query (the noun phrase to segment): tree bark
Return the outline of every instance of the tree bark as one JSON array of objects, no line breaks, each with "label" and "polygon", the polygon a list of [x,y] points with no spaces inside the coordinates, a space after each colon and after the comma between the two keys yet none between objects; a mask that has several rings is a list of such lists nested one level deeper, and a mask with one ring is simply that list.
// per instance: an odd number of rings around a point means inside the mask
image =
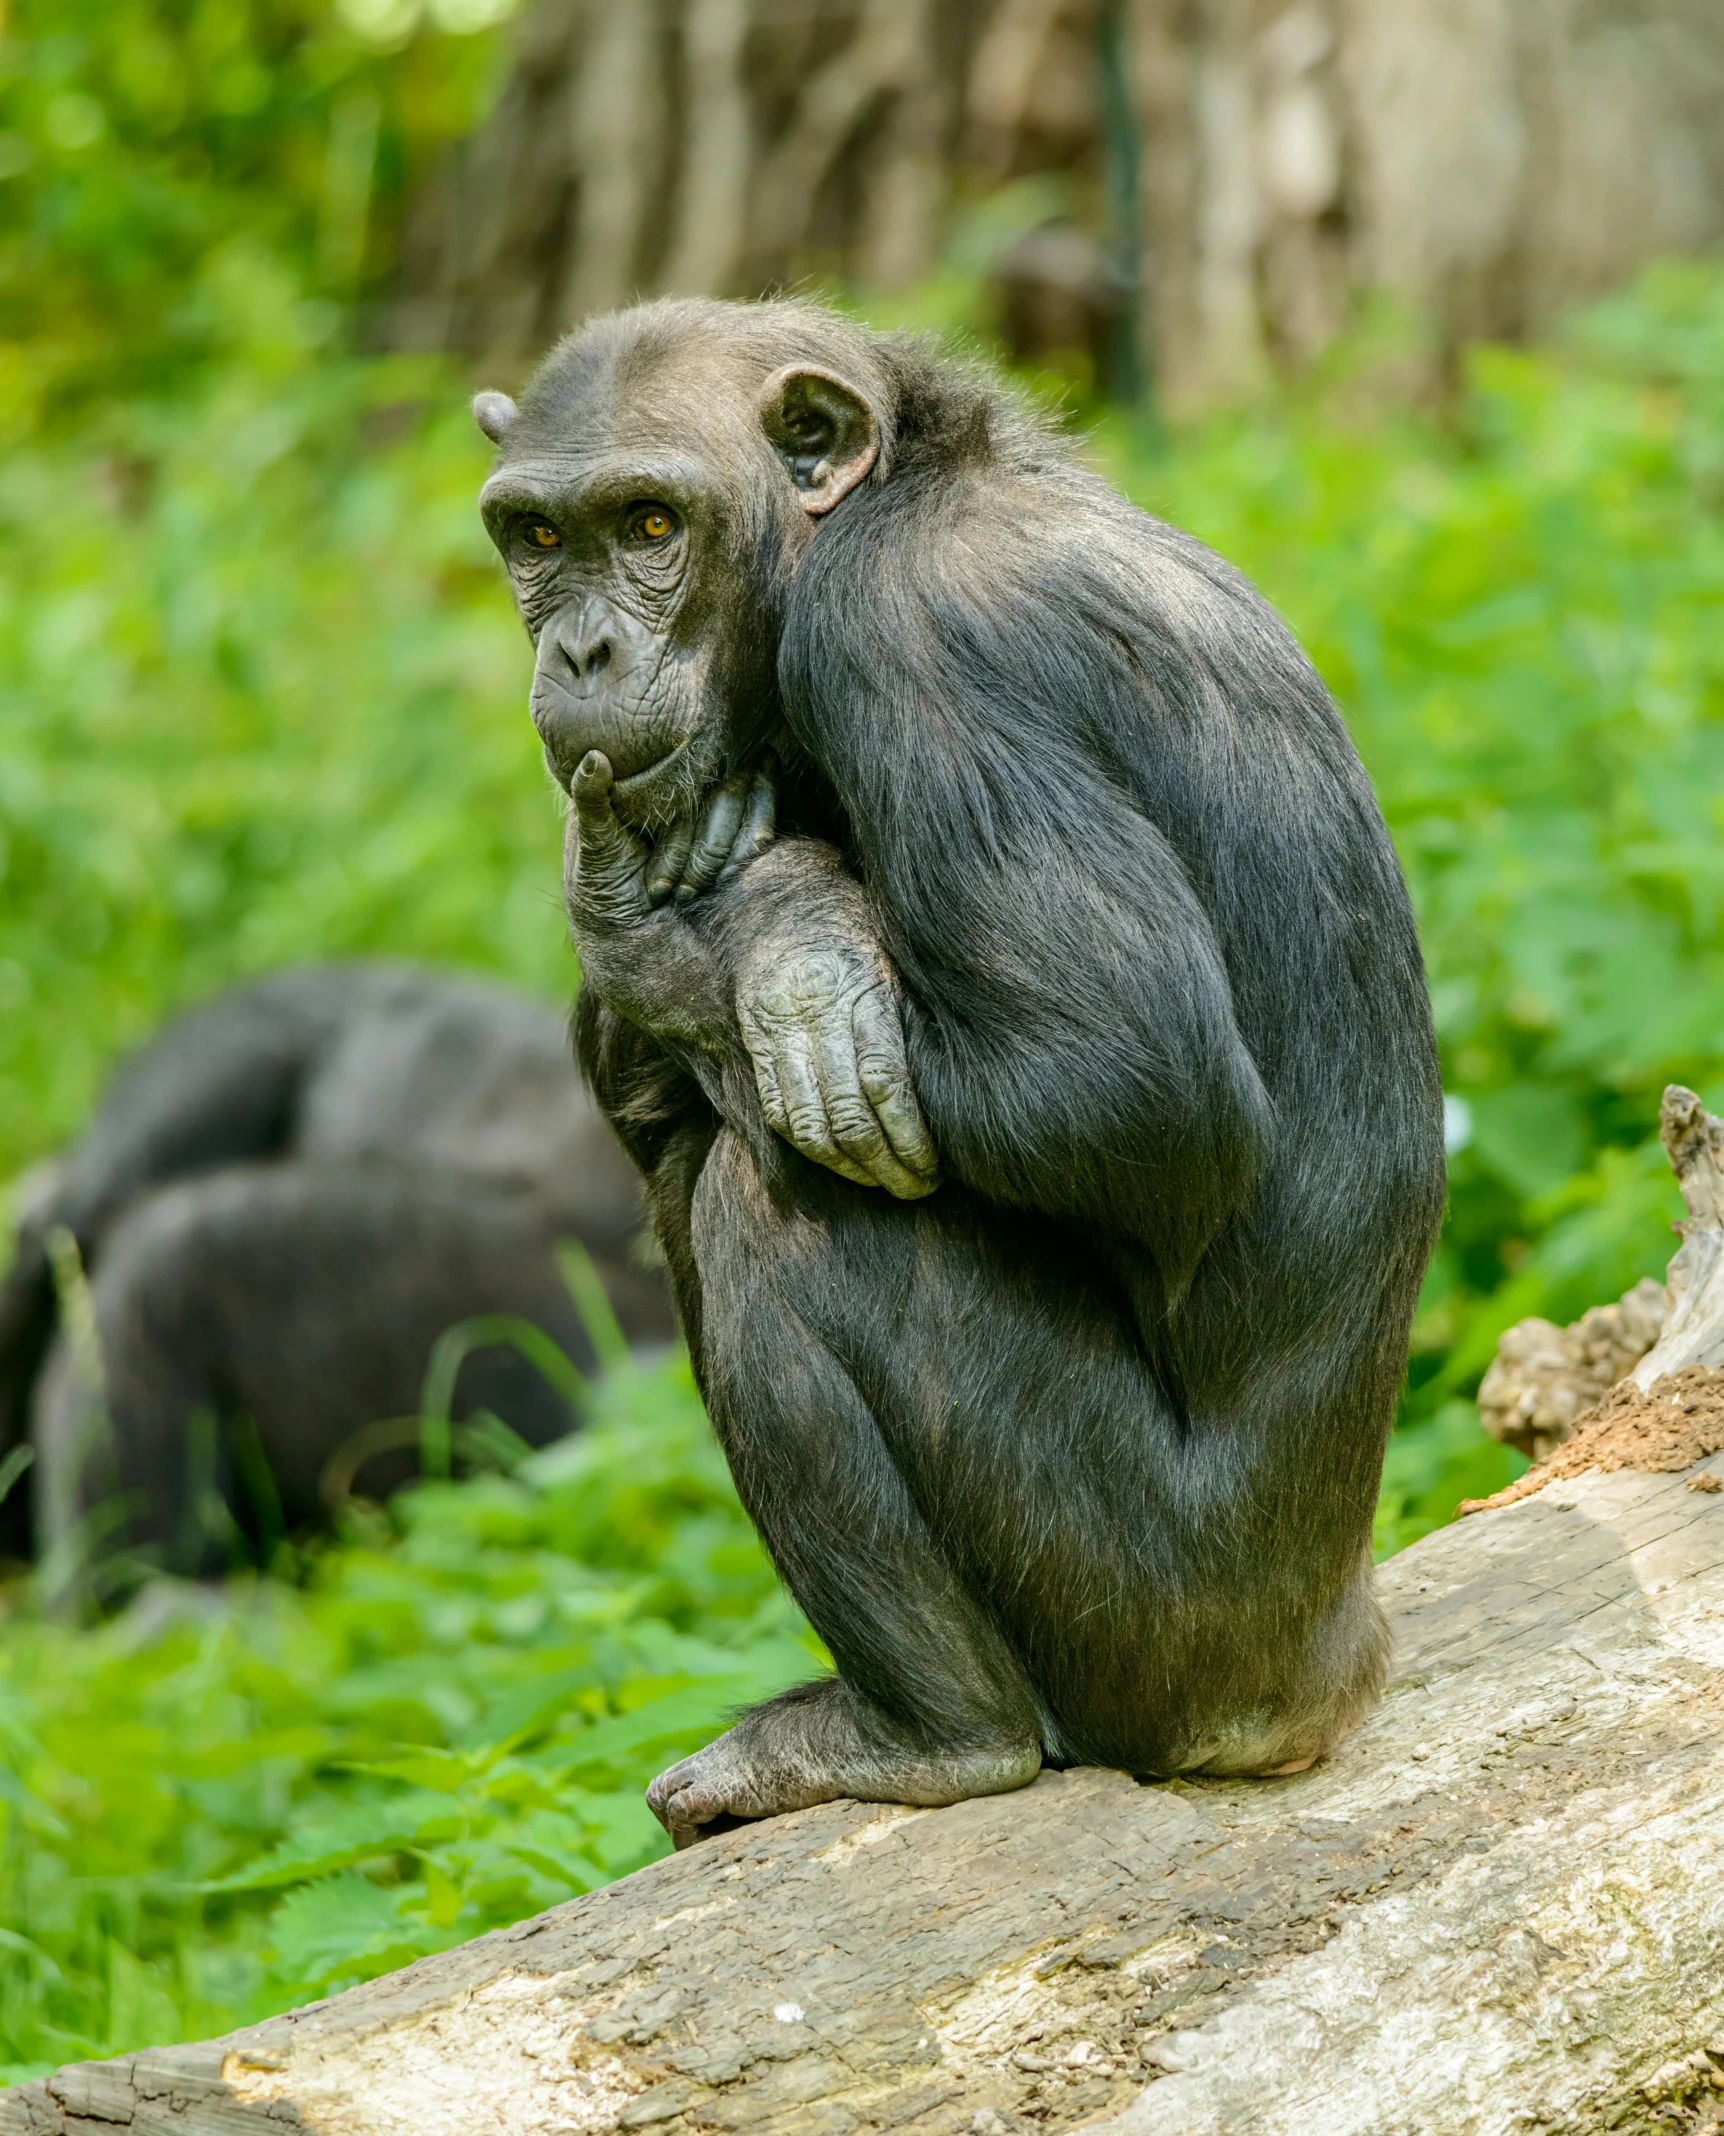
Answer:
[{"label": "tree bark", "polygon": [[1535,333],[1568,306],[1603,293],[1659,254],[1715,244],[1724,228],[1724,13],[1710,0],[1520,0],[1336,0],[1340,101],[1355,177],[1349,206],[1356,279],[1365,286],[1390,289],[1418,306],[1449,340]]},{"label": "tree bark", "polygon": [[729,1833],[535,1920],[224,2040],[77,2066],[0,2096],[0,2136],[229,2136],[285,2123],[336,2136],[746,2129],[783,2136],[1098,2128],[1129,2136],[1496,2136],[1497,2131],[1710,2128],[1724,2062],[1724,1495],[1625,1470],[1571,1480],[1428,1537],[1382,1570],[1400,1661],[1382,1708],[1319,1769],[1283,1780],[1142,1786],[1105,1771],[1044,1774],[1029,1791],[929,1812],[839,1803]]},{"label": "tree bark", "polygon": [[[1724,238],[1724,6],[1709,0],[1015,0],[538,0],[519,30],[516,62],[497,111],[419,210],[386,339],[467,348],[510,371],[588,313],[658,291],[747,295],[812,279],[901,288],[938,263],[950,204],[1017,176],[1057,176],[1068,199],[1056,222],[1090,248],[1087,303],[1113,317],[1134,263],[1139,340],[1164,411],[1176,415],[1246,396],[1330,343],[1361,293],[1387,293],[1423,323],[1427,342],[1404,382],[1439,379],[1464,341],[1539,333],[1566,308],[1612,289],[1660,253],[1704,249]],[[1133,116],[1138,201],[1125,213],[1105,182],[1103,46],[1117,29]],[[1060,351],[1017,347],[1031,363]]]},{"label": "tree bark", "polygon": [[657,293],[747,295],[834,274],[890,289],[918,280],[936,265],[966,117],[963,94],[990,0],[627,0],[536,0],[517,30],[515,60],[495,111],[417,206],[383,338],[399,345],[465,348],[509,373],[587,315]]},{"label": "tree bark", "polygon": [[1724,8],[1697,0],[1309,0],[1132,0],[1143,180],[1143,331],[1165,407],[1175,415],[1249,393],[1263,379],[1265,350],[1294,366],[1318,352],[1344,324],[1351,297],[1375,291],[1403,304],[1428,335],[1423,377],[1439,377],[1465,341],[1522,338],[1548,329],[1564,310],[1612,290],[1660,254],[1705,249],[1724,233]]}]

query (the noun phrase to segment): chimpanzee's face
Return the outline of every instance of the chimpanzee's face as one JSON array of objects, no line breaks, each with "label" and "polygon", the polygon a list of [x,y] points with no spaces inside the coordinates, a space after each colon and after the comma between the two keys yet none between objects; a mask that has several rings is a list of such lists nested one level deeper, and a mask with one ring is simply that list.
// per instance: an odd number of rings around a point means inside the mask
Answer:
[{"label": "chimpanzee's face", "polygon": [[727,614],[713,582],[726,574],[728,501],[711,468],[694,458],[662,450],[614,447],[507,458],[484,489],[484,521],[505,563],[537,656],[530,704],[549,767],[565,788],[586,752],[601,750],[612,762],[617,805],[637,821],[665,820],[716,776],[724,749],[730,660],[725,658],[727,634],[744,624],[750,589],[738,584]]},{"label": "chimpanzee's face", "polygon": [[674,365],[584,364],[579,344],[551,358],[522,411],[500,394],[480,394],[474,412],[502,455],[480,498],[486,526],[505,563],[537,656],[530,708],[552,772],[566,788],[587,752],[602,751],[614,771],[613,803],[627,821],[661,827],[683,814],[776,729],[776,652],[787,584],[817,521],[875,465],[876,420],[857,394],[833,374],[805,365],[771,371],[684,346]]}]

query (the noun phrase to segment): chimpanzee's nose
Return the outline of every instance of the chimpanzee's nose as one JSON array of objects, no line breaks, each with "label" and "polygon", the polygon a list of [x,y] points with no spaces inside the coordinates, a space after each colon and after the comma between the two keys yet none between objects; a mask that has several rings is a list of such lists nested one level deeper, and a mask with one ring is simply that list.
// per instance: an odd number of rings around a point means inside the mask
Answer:
[{"label": "chimpanzee's nose", "polygon": [[578,596],[543,625],[530,706],[552,772],[566,787],[586,752],[598,748],[610,759],[616,778],[624,780],[647,768],[675,742],[651,696],[653,639],[647,626],[595,592]]},{"label": "chimpanzee's nose", "polygon": [[566,681],[578,692],[590,687],[611,663],[615,650],[614,618],[604,603],[593,601],[561,614],[551,626],[552,646],[540,652],[550,651],[554,662],[566,669]]}]

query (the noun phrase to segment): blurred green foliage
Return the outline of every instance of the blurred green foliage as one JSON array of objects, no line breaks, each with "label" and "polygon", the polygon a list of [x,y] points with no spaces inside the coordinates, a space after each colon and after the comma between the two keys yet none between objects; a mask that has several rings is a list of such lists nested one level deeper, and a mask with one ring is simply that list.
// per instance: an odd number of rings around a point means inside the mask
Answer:
[{"label": "blurred green foliage", "polygon": [[[0,442],[41,424],[90,423],[150,392],[174,391],[235,358],[259,369],[258,308],[274,311],[280,346],[333,347],[351,339],[365,301],[386,287],[411,186],[482,106],[505,54],[496,39],[438,32],[437,22],[476,27],[508,11],[507,1],[444,0],[427,19],[409,0],[15,0],[0,43]],[[113,442],[127,445],[122,413]]]},{"label": "blurred green foliage", "polygon": [[559,823],[524,706],[527,652],[472,508],[485,457],[452,377],[407,363],[305,357],[258,372],[236,363],[187,405],[131,410],[124,458],[80,440],[20,447],[0,461],[0,1174],[75,1130],[116,1050],[150,1032],[166,1011],[245,972],[304,956],[383,951],[489,967],[555,997],[573,987],[557,893]]},{"label": "blurred green foliage", "polygon": [[[486,460],[454,366],[362,353],[413,185],[495,79],[497,0],[24,0],[0,42],[0,1181],[77,1130],[113,1057],[185,1001],[289,958],[381,952],[484,967],[557,999],[574,980],[556,900],[557,815],[522,708],[528,661],[471,505]],[[1172,438],[1119,413],[1093,421],[1093,451],[1124,488],[1240,561],[1288,614],[1335,688],[1380,792],[1420,910],[1453,1108],[1452,1214],[1419,1318],[1410,1394],[1384,1473],[1378,1552],[1398,1549],[1522,1466],[1481,1434],[1468,1396],[1502,1326],[1530,1311],[1567,1317],[1664,1266],[1676,1199],[1651,1130],[1667,1077],[1724,1095],[1724,269],[1669,266],[1538,353],[1479,352],[1448,406],[1408,411],[1396,323],[1373,320],[1298,390]],[[514,1473],[424,1488],[220,1596],[159,1588],[106,1627],[48,1622],[21,1587],[0,1619],[0,2071],[213,2031],[491,1926],[620,1872],[662,1844],[638,1802],[644,1777],[747,1699],[805,1672],[809,1649],[732,1497],[682,1366],[606,1381],[597,1430]],[[963,259],[912,308],[921,323],[962,319],[977,277]]]},{"label": "blurred green foliage", "polygon": [[108,1625],[86,1630],[44,1620],[22,1593],[0,1620],[0,2084],[67,2060],[220,2031],[559,1903],[667,1850],[641,1792],[654,1772],[716,1734],[735,1710],[810,1674],[818,1652],[739,1510],[684,1363],[613,1372],[599,1387],[594,1425],[517,1470],[403,1493],[385,1514],[356,1514],[341,1545],[312,1551],[284,1578],[231,1582],[223,1592],[159,1585]]},{"label": "blurred green foliage", "polygon": [[486,95],[504,53],[496,38],[458,32],[507,11],[487,0],[157,0],[20,0],[0,41],[0,714],[0,1179],[76,1128],[115,1052],[149,1032],[166,1009],[282,959],[369,949],[484,965],[556,994],[573,978],[555,905],[556,820],[521,716],[522,646],[471,507],[485,455],[448,367],[355,355],[393,263],[406,193]]}]

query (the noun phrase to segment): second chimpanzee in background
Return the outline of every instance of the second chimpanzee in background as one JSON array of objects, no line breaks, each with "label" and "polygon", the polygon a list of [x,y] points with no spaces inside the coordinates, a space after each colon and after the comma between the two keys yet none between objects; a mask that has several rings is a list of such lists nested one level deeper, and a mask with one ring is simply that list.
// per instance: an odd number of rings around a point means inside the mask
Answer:
[{"label": "second chimpanzee in background", "polygon": [[673,1836],[843,1795],[931,1804],[1025,1783],[1046,1759],[1157,1773],[1286,1771],[1318,1756],[1378,1695],[1387,1655],[1368,1562],[1372,1509],[1413,1306],[1444,1196],[1439,1087],[1423,973],[1404,885],[1368,784],[1324,688],[1283,624],[1240,575],[1197,543],[1126,505],[987,377],[804,304],[661,303],[598,321],[553,353],[520,403],[481,394],[475,412],[502,449],[483,506],[538,652],[532,705],[553,771],[573,796],[566,892],[586,974],[579,1034],[585,1068],[646,1178],[704,1391],[743,1499],[839,1672],[756,1710],[650,1791]]},{"label": "second chimpanzee in background", "polygon": [[[416,1417],[432,1348],[452,1324],[494,1313],[526,1319],[584,1368],[595,1359],[558,1259],[561,1241],[582,1241],[631,1339],[666,1340],[671,1318],[658,1273],[632,1265],[640,1194],[625,1157],[573,1074],[563,1017],[492,983],[405,966],[355,963],[288,970],[230,991],[173,1022],[116,1073],[86,1134],[30,1195],[0,1292],[0,1452],[15,1480],[0,1506],[0,1557],[48,1551],[97,1511],[103,1548],[182,1572],[221,1567],[240,1528],[265,1544],[271,1522],[294,1530],[320,1518],[334,1474],[379,1496],[416,1470]],[[451,1414],[491,1413],[532,1444],[555,1438],[577,1421],[566,1395],[514,1345],[478,1342],[458,1371]],[[62,1320],[51,1259],[57,1233],[87,1273],[100,1378]]]}]

